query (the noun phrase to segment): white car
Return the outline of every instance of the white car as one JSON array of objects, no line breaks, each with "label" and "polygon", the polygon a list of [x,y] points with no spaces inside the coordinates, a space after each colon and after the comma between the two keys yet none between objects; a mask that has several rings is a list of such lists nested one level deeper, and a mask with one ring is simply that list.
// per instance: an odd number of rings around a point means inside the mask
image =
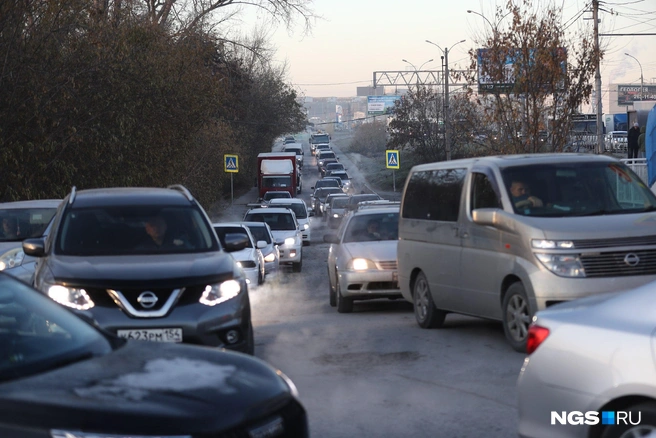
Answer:
[{"label": "white car", "polygon": [[401,298],[397,272],[397,251],[399,210],[399,206],[382,207],[358,211],[344,218],[344,222],[336,234],[324,234],[324,241],[331,244],[328,257],[329,301],[331,306],[336,306],[339,313],[352,313],[354,300],[365,300],[383,298]]},{"label": "white car", "polygon": [[279,252],[278,245],[284,243],[276,241],[268,224],[264,222],[239,222],[248,227],[256,241],[264,241],[268,244],[260,250],[264,258],[266,277],[267,280],[278,278],[279,272],[279,260],[280,256]]},{"label": "white car", "polygon": [[283,242],[283,244],[278,246],[280,257],[280,264],[292,265],[293,272],[301,272],[302,266],[302,251],[303,243],[302,234],[294,213],[291,209],[286,208],[268,207],[263,208],[255,208],[248,210],[244,217],[243,221],[249,221],[266,222],[271,228],[273,235],[277,242]]},{"label": "white car", "polygon": [[656,437],[656,358],[654,354],[656,328],[654,292],[656,282],[651,282],[628,291],[614,292],[591,296],[558,304],[536,313],[528,330],[527,343],[527,356],[521,369],[518,381],[519,436],[535,438],[560,437],[567,438],[612,437]]},{"label": "white car", "polygon": [[291,199],[274,199],[270,201],[268,205],[271,207],[280,207],[289,208],[293,210],[296,216],[302,235],[304,245],[308,246],[310,245],[311,237],[310,216],[314,216],[314,213],[309,211],[305,202],[305,201],[299,198],[293,198]]},{"label": "white car", "polygon": [[230,253],[246,275],[246,280],[250,287],[255,287],[264,283],[266,274],[264,257],[260,249],[267,246],[266,241],[255,241],[252,234],[247,226],[239,223],[214,223],[213,227],[223,247],[226,247],[226,240],[235,239],[246,237],[249,241],[248,245],[243,249],[236,251]]}]

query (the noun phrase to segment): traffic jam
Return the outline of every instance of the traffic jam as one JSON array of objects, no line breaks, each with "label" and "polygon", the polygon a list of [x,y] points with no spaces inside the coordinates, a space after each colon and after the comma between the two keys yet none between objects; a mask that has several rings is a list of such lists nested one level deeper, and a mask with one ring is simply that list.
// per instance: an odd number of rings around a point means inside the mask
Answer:
[{"label": "traffic jam", "polygon": [[[366,177],[324,131],[281,138],[268,152],[257,155],[257,185],[219,218],[211,218],[186,187],[73,189],[62,199],[22,201],[0,204],[2,231],[0,245],[0,437],[106,438],[243,436],[257,438],[323,436],[446,436],[434,427],[456,411],[448,436],[586,437],[656,437],[655,303],[652,295],[656,278],[656,196],[632,170],[614,158],[589,154],[542,154],[472,158],[413,166],[400,192],[377,192],[366,185]],[[407,418],[392,424],[382,409],[390,406]],[[481,417],[467,425],[464,406],[475,406]],[[471,389],[469,378],[488,376],[478,389]],[[498,429],[490,429],[490,418],[506,418]]]}]

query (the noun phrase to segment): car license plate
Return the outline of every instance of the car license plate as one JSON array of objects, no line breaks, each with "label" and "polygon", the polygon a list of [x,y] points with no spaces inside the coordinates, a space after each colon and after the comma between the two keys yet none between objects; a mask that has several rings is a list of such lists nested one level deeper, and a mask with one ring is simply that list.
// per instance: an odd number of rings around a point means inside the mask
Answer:
[{"label": "car license plate", "polygon": [[182,328],[164,328],[162,329],[144,329],[122,330],[117,330],[117,335],[123,338],[135,340],[141,340],[159,342],[182,342]]}]

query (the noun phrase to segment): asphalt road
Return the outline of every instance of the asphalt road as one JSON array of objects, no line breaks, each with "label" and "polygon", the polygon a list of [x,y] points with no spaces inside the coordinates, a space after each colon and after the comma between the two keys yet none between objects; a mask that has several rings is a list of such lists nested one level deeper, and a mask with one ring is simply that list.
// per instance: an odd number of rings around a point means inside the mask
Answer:
[{"label": "asphalt road", "polygon": [[[322,241],[327,229],[320,217],[314,217],[311,224],[312,244],[303,248],[303,271],[299,273],[286,272],[280,284],[267,284],[250,292],[255,330],[256,355],[286,373],[297,384],[301,399],[308,412],[311,436],[318,437],[509,437],[517,436],[516,380],[525,356],[514,352],[506,342],[500,323],[450,314],[443,329],[425,330],[418,327],[410,304],[401,300],[356,301],[353,314],[339,314],[328,302],[327,256],[329,245]],[[302,137],[306,151],[302,199],[309,203],[310,188],[319,176],[307,143],[307,137]],[[239,219],[256,195],[254,191],[236,200],[232,209],[222,220]],[[349,173],[357,184],[365,184],[364,175],[359,174],[352,163],[348,163]],[[341,161],[347,162],[348,158],[341,154]]]}]

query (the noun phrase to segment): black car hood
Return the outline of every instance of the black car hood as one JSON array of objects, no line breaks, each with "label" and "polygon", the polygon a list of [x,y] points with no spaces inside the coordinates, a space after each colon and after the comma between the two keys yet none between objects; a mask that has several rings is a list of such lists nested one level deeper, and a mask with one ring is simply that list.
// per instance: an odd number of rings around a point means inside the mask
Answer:
[{"label": "black car hood", "polygon": [[80,285],[100,287],[118,287],[128,285],[136,286],[140,282],[146,283],[151,287],[156,287],[159,282],[170,287],[183,287],[198,282],[211,281],[221,281],[238,275],[238,269],[231,255],[224,252],[209,252],[203,253],[129,256],[95,256],[85,257],[61,256],[53,257],[48,261],[49,267],[56,280],[65,282],[70,285]]},{"label": "black car hood", "polygon": [[89,359],[53,371],[7,383],[0,384],[0,423],[49,429],[78,430],[119,434],[178,435],[221,431],[258,420],[292,401],[293,397],[277,372],[261,360],[242,354],[201,347],[170,344],[156,344],[143,341],[132,341],[106,356]]}]

